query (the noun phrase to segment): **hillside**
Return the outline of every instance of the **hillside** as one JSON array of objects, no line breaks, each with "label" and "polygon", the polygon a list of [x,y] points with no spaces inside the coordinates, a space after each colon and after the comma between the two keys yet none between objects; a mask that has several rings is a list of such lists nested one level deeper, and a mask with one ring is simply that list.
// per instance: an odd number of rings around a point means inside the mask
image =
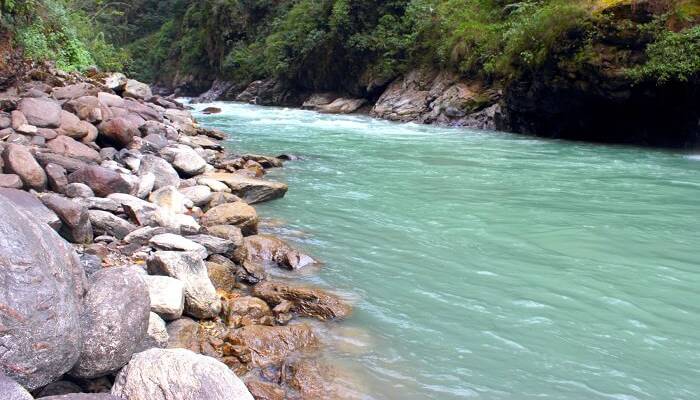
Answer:
[{"label": "hillside", "polygon": [[[326,111],[354,111],[362,105],[376,116],[392,119],[490,128],[555,137],[668,146],[687,146],[696,143],[698,114],[697,86],[700,67],[700,0],[673,0],[514,1],[502,0],[274,0],[136,1],[112,4],[94,0],[42,1],[48,13],[56,14],[56,5],[62,4],[68,10],[45,20],[49,30],[63,30],[70,46],[52,54],[50,34],[47,47],[32,40],[22,40],[31,58],[57,58],[59,66],[83,68],[92,63],[107,69],[124,69],[137,78],[157,84],[164,91],[194,97],[215,86],[206,99],[240,100],[268,104],[299,106],[315,94],[311,107],[325,106],[338,98],[349,99]],[[34,23],[20,31],[20,40],[41,30]],[[83,40],[83,48],[71,41],[73,37]]]}]

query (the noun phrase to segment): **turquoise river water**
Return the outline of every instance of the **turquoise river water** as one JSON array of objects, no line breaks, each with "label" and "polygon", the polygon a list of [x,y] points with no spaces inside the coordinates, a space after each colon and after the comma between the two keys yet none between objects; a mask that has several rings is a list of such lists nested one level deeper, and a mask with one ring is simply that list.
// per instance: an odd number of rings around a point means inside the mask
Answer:
[{"label": "turquoise river water", "polygon": [[257,207],[267,226],[325,262],[321,269],[302,274],[302,280],[334,290],[354,304],[353,317],[330,328],[330,354],[352,399],[660,399],[700,399],[700,158],[677,152],[554,141],[507,134],[394,123],[358,116],[323,115],[308,111],[224,103],[194,105],[198,109],[212,105],[223,108],[222,114],[197,116],[203,124],[230,132],[229,148],[239,151],[271,154],[290,153],[304,157],[267,176],[290,184],[286,198]]}]

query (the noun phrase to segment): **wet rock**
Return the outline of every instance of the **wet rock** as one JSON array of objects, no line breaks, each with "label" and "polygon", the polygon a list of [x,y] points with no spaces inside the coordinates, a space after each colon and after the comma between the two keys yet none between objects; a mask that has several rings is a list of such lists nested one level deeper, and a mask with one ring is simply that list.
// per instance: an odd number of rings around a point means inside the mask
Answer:
[{"label": "wet rock", "polygon": [[71,183],[66,185],[65,186],[63,192],[67,197],[74,198],[78,197],[79,198],[83,198],[94,197],[94,193],[90,187],[84,184],[80,183]]},{"label": "wet rock", "polygon": [[0,188],[0,193],[6,200],[10,202],[13,207],[22,211],[27,215],[31,215],[33,219],[49,226],[53,229],[56,230],[60,229],[62,223],[57,215],[43,204],[36,196],[28,192],[21,190],[9,188]]},{"label": "wet rock", "polygon": [[178,190],[195,205],[200,207],[205,205],[210,202],[212,197],[212,193],[211,189],[207,186],[203,185],[196,185],[191,187],[181,188]]},{"label": "wet rock", "polygon": [[318,340],[310,326],[303,324],[295,324],[297,325],[277,326],[251,325],[236,330],[230,334],[230,342],[235,345],[239,345],[250,350],[251,363],[252,367],[266,367],[280,364],[291,355],[298,352],[311,350],[318,346]]},{"label": "wet rock", "polygon": [[123,267],[113,267],[98,271],[90,277],[90,286],[83,302],[83,311],[81,315],[81,322],[84,335],[84,340],[79,360],[70,371],[71,376],[83,378],[93,378],[106,375],[119,369],[129,361],[140,343],[144,340],[148,326],[150,304],[148,290],[139,273],[132,269]]},{"label": "wet rock", "polygon": [[243,258],[254,262],[273,263],[280,267],[294,270],[317,263],[313,258],[290,246],[283,240],[271,235],[259,235],[245,237],[243,241],[243,247],[245,247],[246,257],[238,257],[239,259]]},{"label": "wet rock", "polygon": [[93,239],[93,232],[89,217],[88,210],[85,206],[60,196],[54,194],[42,196],[41,201],[61,219],[62,223],[59,233],[67,240],[73,243],[90,243]]},{"label": "wet rock", "polygon": [[264,300],[273,307],[286,302],[291,303],[290,311],[303,316],[312,317],[322,320],[341,319],[350,315],[352,310],[350,306],[343,301],[338,297],[318,288],[309,287],[290,284],[277,281],[266,281],[257,284],[253,289],[253,295]]},{"label": "wet rock", "polygon": [[167,347],[168,341],[168,335],[165,322],[155,313],[151,312],[149,318],[147,333],[137,352],[140,352],[152,348],[163,348]]},{"label": "wet rock", "polygon": [[98,152],[85,144],[79,142],[68,136],[61,135],[47,142],[46,147],[54,153],[66,156],[72,158],[76,158],[86,162],[92,162],[96,163],[101,161],[101,158]]},{"label": "wet rock", "polygon": [[46,173],[49,187],[52,190],[59,193],[62,193],[66,185],[68,185],[67,172],[64,168],[59,165],[51,163],[48,163],[44,168]]},{"label": "wet rock", "polygon": [[44,170],[35,159],[27,148],[21,145],[15,144],[8,144],[2,152],[2,156],[4,164],[4,169],[6,173],[10,173],[19,176],[25,186],[38,191],[42,191],[46,189],[47,182],[47,178]]},{"label": "wet rock", "polygon": [[281,158],[277,157],[272,157],[264,155],[252,154],[245,154],[240,157],[248,161],[252,160],[258,163],[265,168],[275,168],[283,166],[283,162]]},{"label": "wet rock", "polygon": [[24,114],[28,123],[37,127],[56,128],[60,126],[61,107],[59,105],[56,101],[46,98],[37,98],[25,97],[19,102],[18,109],[20,111]]},{"label": "wet rock", "polygon": [[166,276],[153,275],[143,277],[148,289],[150,297],[151,311],[157,314],[165,320],[174,320],[180,318],[183,312],[185,299],[184,294],[184,285],[180,280]]},{"label": "wet rock", "polygon": [[234,202],[216,206],[207,211],[202,217],[200,221],[203,226],[224,225],[234,225],[240,228],[244,233],[249,232],[255,232],[257,228],[258,217],[254,208],[243,202]]},{"label": "wet rock", "polygon": [[206,173],[205,177],[220,181],[231,187],[232,193],[251,204],[258,203],[283,197],[288,189],[287,184],[245,177],[240,175],[227,173]]},{"label": "wet rock", "polygon": [[328,367],[319,365],[318,361],[307,358],[299,358],[285,365],[286,373],[282,374],[287,380],[288,385],[294,389],[305,399],[311,399],[334,398],[331,385],[329,385],[329,381],[326,377],[324,372],[328,372]]},{"label": "wet rock", "polygon": [[247,380],[246,385],[253,397],[257,400],[284,400],[286,395],[285,391],[278,385],[271,383],[264,382],[256,380]]},{"label": "wet rock", "polygon": [[113,143],[119,146],[125,146],[131,142],[135,136],[139,136],[140,132],[137,125],[125,118],[121,117],[117,117],[103,122],[98,127],[100,136]]},{"label": "wet rock", "polygon": [[238,328],[243,326],[256,325],[272,325],[274,320],[269,306],[262,300],[256,297],[248,296],[233,298],[224,304],[224,313],[227,326],[234,328]]},{"label": "wet rock", "polygon": [[125,97],[131,97],[137,99],[142,99],[147,100],[152,97],[152,93],[149,85],[140,82],[133,79],[128,79],[125,85],[124,84],[123,95]]},{"label": "wet rock", "polygon": [[198,254],[187,252],[157,251],[148,260],[148,269],[150,274],[164,275],[176,278],[183,282],[185,289],[185,313],[197,318],[211,318],[217,315],[221,308],[221,304],[217,296],[216,291],[207,274],[206,266]]},{"label": "wet rock", "polygon": [[23,187],[23,183],[19,176],[15,174],[0,174],[0,187],[7,188],[21,189]]},{"label": "wet rock", "polygon": [[212,261],[205,261],[207,272],[210,280],[216,289],[229,292],[233,290],[237,286],[236,279],[236,265],[229,261],[221,263]]},{"label": "wet rock", "polygon": [[30,393],[26,391],[23,387],[12,379],[0,373],[0,397],[4,400],[34,400]]},{"label": "wet rock", "polygon": [[71,368],[77,359],[83,342],[79,316],[81,308],[80,302],[85,286],[85,277],[76,254],[69,245],[50,228],[37,220],[36,215],[24,213],[3,195],[5,188],[0,193],[0,279],[5,290],[0,291],[0,301],[4,310],[0,315],[0,324],[3,328],[0,344],[3,350],[0,370],[29,390],[34,390],[56,380]]},{"label": "wet rock", "polygon": [[68,177],[69,183],[82,183],[90,187],[97,196],[101,197],[105,197],[113,193],[129,193],[131,189],[131,185],[118,173],[110,169],[98,166],[86,166],[72,173]]},{"label": "wet rock", "polygon": [[215,107],[206,107],[200,112],[207,115],[212,114],[220,113],[222,111],[221,108]]},{"label": "wet rock", "polygon": [[156,249],[170,251],[185,251],[194,253],[202,259],[206,258],[208,254],[207,250],[204,246],[184,237],[170,233],[165,233],[163,234],[155,235],[149,240],[149,244]]},{"label": "wet rock", "polygon": [[242,381],[231,372],[226,365],[212,358],[196,354],[188,350],[180,349],[152,349],[136,354],[131,361],[118,375],[112,389],[112,394],[125,399],[167,400],[174,399],[222,400],[254,400]]},{"label": "wet rock", "polygon": [[347,114],[352,113],[356,111],[366,103],[366,99],[360,98],[353,99],[351,98],[341,98],[336,99],[330,103],[323,105],[319,105],[315,107],[317,111],[324,113],[341,114]]},{"label": "wet rock", "polygon": [[176,320],[168,324],[166,328],[169,336],[168,344],[167,348],[176,348],[187,349],[196,352],[200,352],[199,339],[199,324],[192,319],[184,317]]},{"label": "wet rock", "polygon": [[105,234],[111,236],[113,236],[118,239],[122,239],[131,232],[137,229],[137,227],[125,220],[107,211],[95,210],[89,210],[88,212],[90,221],[93,227],[94,235],[100,235]]},{"label": "wet rock", "polygon": [[151,173],[157,177],[154,185],[154,189],[160,189],[161,187],[170,186],[178,187],[180,182],[180,177],[173,167],[165,160],[159,157],[151,155],[144,155],[141,160],[141,165],[138,174],[141,176],[147,173]]}]

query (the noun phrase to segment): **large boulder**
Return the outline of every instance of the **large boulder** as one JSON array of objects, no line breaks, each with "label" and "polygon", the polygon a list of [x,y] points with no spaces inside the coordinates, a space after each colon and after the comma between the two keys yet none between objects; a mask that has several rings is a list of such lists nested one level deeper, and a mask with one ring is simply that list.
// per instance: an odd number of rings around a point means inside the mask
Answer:
[{"label": "large boulder", "polygon": [[109,120],[112,116],[111,110],[95,96],[83,96],[72,100],[64,104],[64,109],[76,115],[82,120],[95,124],[105,120]]},{"label": "large boulder", "polygon": [[275,326],[251,325],[238,329],[230,334],[230,342],[250,351],[251,363],[253,367],[266,367],[279,365],[291,355],[298,352],[311,350],[318,346],[319,342],[311,327],[305,323],[285,326]]},{"label": "large boulder", "polygon": [[18,144],[10,143],[5,148],[2,153],[2,160],[3,158],[5,172],[15,174],[19,176],[25,186],[38,191],[42,191],[46,189],[47,181],[46,173],[36,160],[27,147]]},{"label": "large boulder", "polygon": [[179,191],[196,206],[200,207],[205,205],[211,201],[212,197],[212,191],[208,186],[204,185],[196,185],[191,187],[181,188],[180,187]]},{"label": "large boulder", "polygon": [[1,373],[0,374],[0,397],[4,400],[33,400],[33,398],[29,392],[15,381]]},{"label": "large boulder", "polygon": [[184,309],[185,296],[184,285],[180,280],[168,276],[146,275],[143,278],[147,286],[150,298],[151,310],[165,320],[175,320],[181,317]]},{"label": "large boulder", "polygon": [[191,240],[175,234],[169,233],[154,235],[149,241],[149,244],[154,248],[160,250],[182,251],[191,252],[198,255],[201,259],[205,259],[208,255],[207,249],[202,245]]},{"label": "large boulder", "polygon": [[179,279],[184,284],[185,296],[185,314],[198,318],[213,318],[221,311],[221,304],[214,287],[208,276],[206,267],[199,254],[190,252],[156,251],[148,260],[147,264],[149,273],[157,275],[164,275]]},{"label": "large boulder", "polygon": [[82,143],[75,140],[72,137],[61,135],[51,140],[46,143],[46,147],[55,153],[89,162],[100,162],[101,158],[98,152],[92,148]]},{"label": "large boulder", "polygon": [[140,275],[136,270],[123,267],[114,267],[100,270],[90,276],[90,287],[83,301],[83,311],[81,317],[81,322],[84,335],[84,342],[79,359],[70,372],[72,376],[83,378],[93,378],[103,376],[118,370],[127,363],[146,335],[149,320],[150,304],[148,290]]},{"label": "large boulder", "polygon": [[93,232],[89,217],[88,210],[86,206],[63,197],[52,194],[41,197],[41,201],[61,219],[62,223],[59,233],[67,240],[73,243],[80,243],[84,244],[91,243],[93,239]]},{"label": "large boulder", "polygon": [[129,363],[117,376],[111,394],[126,400],[173,400],[177,399],[206,400],[254,400],[241,380],[222,363],[210,357],[199,355],[184,349],[151,349],[135,355]]},{"label": "large boulder", "polygon": [[139,136],[140,132],[137,125],[128,119],[123,117],[118,117],[102,122],[98,127],[99,135],[111,143],[121,146],[125,146],[131,142],[135,136]]},{"label": "large boulder", "polygon": [[341,319],[349,316],[352,310],[350,306],[343,301],[338,297],[318,288],[295,285],[277,281],[265,281],[257,284],[253,289],[253,295],[262,299],[274,307],[284,303],[290,308],[286,311],[290,311],[306,317],[313,317],[322,320]]},{"label": "large boulder", "polygon": [[26,118],[29,124],[39,127],[56,128],[60,126],[61,108],[57,101],[47,98],[40,98],[24,97],[19,103],[18,110],[22,112]]},{"label": "large boulder", "polygon": [[178,187],[180,183],[180,178],[176,170],[165,160],[157,156],[147,154],[142,157],[140,167],[138,173],[141,176],[145,174],[150,173],[157,177],[154,185],[154,189],[160,189],[161,187],[170,186]]},{"label": "large boulder", "polygon": [[40,222],[49,226],[55,230],[59,230],[62,224],[60,218],[40,201],[34,194],[21,190],[9,188],[0,188],[0,193],[4,198],[4,200],[8,201],[17,209],[21,210],[26,214],[31,216],[36,221]]},{"label": "large boulder", "polygon": [[114,237],[118,239],[122,239],[137,228],[136,226],[121,218],[107,211],[97,210],[89,210],[88,212],[89,218],[93,228],[94,234],[97,235],[105,234]]},{"label": "large boulder", "polygon": [[123,96],[126,97],[132,97],[132,98],[148,100],[152,97],[152,93],[149,85],[146,84],[133,79],[128,79],[124,87]]},{"label": "large boulder", "polygon": [[85,290],[85,276],[76,253],[58,234],[46,225],[38,221],[34,215],[24,213],[4,196],[0,195],[0,277],[3,289],[0,293],[0,302],[4,311],[0,313],[1,339],[0,370],[30,390],[39,388],[57,379],[69,370],[78,358],[83,342],[79,316],[81,309],[80,302]]},{"label": "large boulder", "polygon": [[212,208],[203,215],[200,221],[203,226],[226,225],[234,225],[238,227],[245,233],[254,233],[257,229],[258,216],[254,208],[244,202],[235,202],[222,204]]},{"label": "large boulder", "polygon": [[90,123],[82,120],[72,113],[63,110],[61,113],[61,120],[60,125],[56,132],[60,135],[64,135],[78,139],[83,138],[89,135],[93,140],[97,133],[97,128]]},{"label": "large boulder", "polygon": [[68,180],[71,184],[76,182],[85,184],[92,189],[95,194],[100,197],[105,197],[113,193],[129,193],[131,190],[131,185],[117,172],[100,166],[90,165],[82,168],[68,175]]},{"label": "large boulder", "polygon": [[204,172],[207,165],[206,161],[194,150],[190,146],[181,145],[177,147],[173,146],[167,147],[161,150],[160,153],[164,158],[172,164],[175,169],[185,176],[195,176]]},{"label": "large boulder", "polygon": [[238,174],[226,173],[206,173],[204,177],[220,181],[226,184],[232,191],[232,193],[238,196],[245,201],[251,204],[267,201],[283,197],[288,190],[288,186],[282,183],[252,178],[246,177]]},{"label": "large boulder", "polygon": [[84,96],[93,95],[99,91],[94,85],[83,82],[79,83],[58,87],[53,88],[52,95],[55,99],[60,100],[69,100]]},{"label": "large boulder", "polygon": [[256,262],[271,263],[283,268],[295,270],[317,263],[312,257],[294,248],[281,239],[271,235],[261,234],[245,237],[243,241],[243,257],[249,261]]}]

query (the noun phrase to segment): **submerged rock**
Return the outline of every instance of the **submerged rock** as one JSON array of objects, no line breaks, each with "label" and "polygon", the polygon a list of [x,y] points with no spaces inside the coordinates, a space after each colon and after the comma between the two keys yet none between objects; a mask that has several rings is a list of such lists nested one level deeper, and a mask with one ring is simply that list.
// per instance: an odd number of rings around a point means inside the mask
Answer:
[{"label": "submerged rock", "polygon": [[241,380],[222,363],[210,357],[199,355],[184,349],[151,349],[140,353],[136,354],[125,368],[118,374],[111,392],[115,396],[125,399],[170,400],[175,399],[220,400],[254,400]]},{"label": "submerged rock", "polygon": [[344,302],[338,297],[318,288],[309,287],[290,284],[277,281],[264,281],[256,285],[253,289],[253,295],[263,299],[271,305],[276,306],[285,303],[289,303],[289,311],[305,316],[317,318],[321,320],[340,319],[344,318],[350,315],[352,310],[350,306]]},{"label": "submerged rock", "polygon": [[280,364],[292,354],[304,350],[310,350],[318,346],[318,340],[310,326],[303,324],[296,325],[276,326],[251,325],[238,329],[230,334],[230,340],[233,344],[242,346],[250,351],[250,363],[255,367],[265,367]]}]

